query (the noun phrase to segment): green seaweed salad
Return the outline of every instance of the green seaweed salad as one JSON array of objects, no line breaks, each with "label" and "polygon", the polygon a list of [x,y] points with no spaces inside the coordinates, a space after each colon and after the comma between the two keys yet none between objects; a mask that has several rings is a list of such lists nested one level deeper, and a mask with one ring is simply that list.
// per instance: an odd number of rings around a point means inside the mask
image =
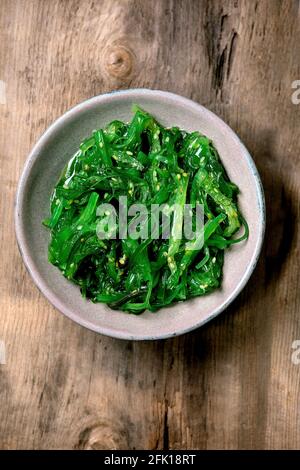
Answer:
[{"label": "green seaweed salad", "polygon": [[[138,314],[147,309],[154,311],[173,303],[209,293],[221,286],[225,250],[233,244],[248,238],[248,227],[238,208],[237,201],[238,187],[229,179],[211,140],[197,131],[189,133],[176,127],[165,128],[148,113],[134,105],[134,115],[130,124],[115,120],[102,129],[94,131],[92,135],[82,142],[76,154],[70,159],[51,196],[51,217],[43,222],[51,231],[51,240],[49,246],[49,261],[60,269],[65,277],[79,285],[83,296],[95,302],[103,302],[112,308]],[[193,249],[190,240],[173,238],[171,233],[170,239],[158,238],[135,239],[131,238],[101,239],[97,236],[98,206],[104,202],[116,205],[120,196],[127,196],[129,205],[140,203],[150,208],[152,204],[191,204],[193,211],[197,204],[202,204],[204,209],[204,243],[201,249]],[[238,238],[233,236],[244,225],[244,234]],[[174,217],[171,223],[182,223]],[[144,223],[150,223],[151,214]]]}]

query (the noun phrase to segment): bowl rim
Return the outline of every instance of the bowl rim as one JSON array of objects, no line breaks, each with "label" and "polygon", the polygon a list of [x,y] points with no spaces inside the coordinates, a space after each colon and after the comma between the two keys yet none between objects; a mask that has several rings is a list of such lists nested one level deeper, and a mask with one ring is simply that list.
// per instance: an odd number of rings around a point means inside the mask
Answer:
[{"label": "bowl rim", "polygon": [[[120,339],[131,340],[149,340],[164,339],[181,335],[196,329],[213,319],[228,307],[243,289],[249,280],[256,266],[262,248],[266,225],[265,197],[261,179],[255,164],[248,150],[234,131],[217,115],[200,104],[190,99],[168,91],[144,88],[133,88],[122,90],[117,90],[97,95],[81,102],[72,107],[50,124],[32,148],[25,162],[19,181],[16,193],[14,215],[16,240],[22,258],[26,268],[35,284],[40,291],[56,309],[78,324],[100,334]],[[27,181],[30,175],[32,167],[40,155],[40,151],[47,143],[48,138],[54,133],[59,130],[64,123],[70,120],[79,112],[91,106],[107,102],[113,97],[126,97],[137,94],[155,98],[168,98],[209,116],[219,125],[226,129],[242,150],[243,156],[247,161],[250,170],[254,179],[259,208],[259,234],[250,262],[245,273],[227,299],[205,318],[191,326],[184,328],[178,328],[174,333],[152,334],[129,334],[124,331],[96,325],[91,321],[82,318],[76,314],[64,303],[58,299],[51,289],[46,284],[35,266],[30,249],[26,242],[26,238],[22,216],[22,209]]]}]

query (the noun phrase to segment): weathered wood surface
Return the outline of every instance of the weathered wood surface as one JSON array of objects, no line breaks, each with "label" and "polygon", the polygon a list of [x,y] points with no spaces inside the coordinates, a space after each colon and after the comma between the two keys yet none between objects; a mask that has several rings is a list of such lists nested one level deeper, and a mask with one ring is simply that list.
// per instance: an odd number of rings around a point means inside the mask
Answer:
[{"label": "weathered wood surface", "polygon": [[[300,366],[291,361],[293,340],[300,339],[299,256],[299,139],[300,105],[291,104],[292,82],[300,78],[300,29],[299,2],[274,0],[248,1],[175,0],[119,1],[0,0],[0,78],[6,85],[6,104],[0,104],[1,203],[1,281],[0,339],[6,343],[7,365],[0,365],[0,448],[14,448],[197,449],[300,448],[300,413],[299,398]],[[250,150],[261,173],[266,192],[268,225],[265,246],[258,266],[246,289],[225,313],[201,329],[179,338],[158,342],[127,342],[97,335],[74,324],[52,308],[34,286],[21,261],[14,238],[13,203],[17,183],[23,164],[32,145],[49,124],[71,106],[89,97],[109,90],[129,87],[146,87],[170,90],[198,101],[225,119],[241,137]]]}]

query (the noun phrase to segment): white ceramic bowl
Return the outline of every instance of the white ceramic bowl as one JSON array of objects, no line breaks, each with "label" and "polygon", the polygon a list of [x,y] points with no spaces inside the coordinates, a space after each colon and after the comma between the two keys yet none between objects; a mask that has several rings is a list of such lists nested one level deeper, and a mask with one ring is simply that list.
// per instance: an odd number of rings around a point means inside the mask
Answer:
[{"label": "white ceramic bowl", "polygon": [[[236,135],[221,119],[205,108],[190,100],[168,92],[143,89],[133,89],[97,96],[74,107],[53,123],[38,141],[28,158],[18,186],[15,215],[16,233],[21,254],[29,272],[37,286],[53,305],[68,317],[81,325],[97,332],[117,338],[141,340],[166,338],[184,333],[199,327],[223,311],[243,289],[255,267],[261,249],[265,226],[265,209],[262,185],[255,165],[247,150]],[[222,288],[208,295],[180,303],[168,308],[164,308],[155,313],[146,312],[138,316],[109,309],[106,305],[93,303],[82,298],[78,287],[64,278],[59,270],[50,264],[47,259],[47,249],[49,238],[49,231],[42,226],[42,220],[48,215],[50,194],[65,164],[78,147],[80,142],[96,128],[102,127],[114,119],[129,121],[132,115],[131,108],[134,102],[152,114],[165,126],[177,126],[188,131],[198,130],[213,140],[229,176],[240,187],[239,204],[242,212],[249,224],[250,234],[249,240],[238,244],[226,252]]]}]

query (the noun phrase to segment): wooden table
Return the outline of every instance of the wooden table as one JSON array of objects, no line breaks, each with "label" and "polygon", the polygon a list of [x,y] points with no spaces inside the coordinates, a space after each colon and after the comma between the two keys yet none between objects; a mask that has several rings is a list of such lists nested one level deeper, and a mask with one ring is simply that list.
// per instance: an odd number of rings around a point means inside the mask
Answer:
[{"label": "wooden table", "polygon": [[[1,254],[1,281],[0,340],[6,344],[6,365],[0,365],[0,449],[12,448],[191,449],[291,449],[300,448],[300,408],[299,404],[300,356],[292,347],[294,341],[300,340],[299,251],[299,138],[300,106],[292,103],[292,83],[300,77],[300,18],[298,1],[129,0],[65,0],[0,0],[0,56]],[[252,154],[262,177],[266,194],[268,223],[265,244],[259,264],[246,289],[226,312],[199,330],[178,338],[155,342],[129,342],[101,336],[76,325],[52,308],[34,286],[21,261],[14,238],[13,203],[18,179],[27,155],[33,144],[50,123],[73,105],[89,97],[111,90],[130,87],[145,87],[169,90],[194,99],[219,115],[238,133]]]}]

